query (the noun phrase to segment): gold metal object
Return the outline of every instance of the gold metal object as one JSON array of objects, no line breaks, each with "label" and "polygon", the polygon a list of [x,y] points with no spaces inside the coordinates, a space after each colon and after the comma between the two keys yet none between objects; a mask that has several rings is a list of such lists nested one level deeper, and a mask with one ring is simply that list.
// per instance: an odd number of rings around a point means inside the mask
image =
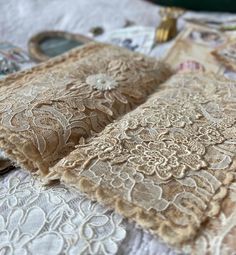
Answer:
[{"label": "gold metal object", "polygon": [[169,8],[161,8],[159,12],[162,18],[161,24],[159,26],[156,30],[156,42],[159,43],[163,43],[168,41],[176,36],[178,32],[177,29],[177,21],[178,17],[182,15],[184,12],[184,10],[179,8],[171,7],[167,7]]}]

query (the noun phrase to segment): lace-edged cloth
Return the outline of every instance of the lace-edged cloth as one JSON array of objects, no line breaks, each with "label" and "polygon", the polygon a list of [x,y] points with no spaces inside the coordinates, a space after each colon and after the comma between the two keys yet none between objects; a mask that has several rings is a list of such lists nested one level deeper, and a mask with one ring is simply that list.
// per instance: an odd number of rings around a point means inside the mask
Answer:
[{"label": "lace-edged cloth", "polygon": [[231,255],[235,253],[236,247],[235,241],[236,225],[236,184],[234,181],[229,187],[229,194],[226,199],[222,203],[222,209],[219,215],[207,223],[204,228],[201,229],[195,241],[189,244],[182,247],[183,252],[190,254],[203,255],[201,254],[218,255],[222,254],[227,255]]},{"label": "lace-edged cloth", "polygon": [[236,84],[222,77],[211,74],[179,74],[174,76],[165,83],[143,104],[117,121],[108,125],[97,137],[87,139],[84,144],[80,144],[77,148],[53,167],[47,177],[49,179],[58,179],[79,189],[101,202],[113,208],[127,218],[133,219],[145,228],[158,235],[170,244],[178,246],[191,240],[195,237],[202,224],[219,213],[221,209],[221,201],[227,194],[229,184],[233,181],[233,175],[235,167],[236,110]]},{"label": "lace-edged cloth", "polygon": [[101,131],[104,127],[118,117],[129,111],[146,100],[147,96],[162,82],[167,79],[170,74],[169,68],[154,59],[114,46],[97,43],[90,43],[85,46],[78,48],[26,71],[11,75],[0,83],[0,147],[10,159],[27,169],[33,171],[39,170],[39,174],[46,175],[49,167],[53,165],[71,151],[86,138]]},{"label": "lace-edged cloth", "polygon": [[73,255],[85,255],[89,254],[94,255],[101,254],[108,255],[117,254],[119,247],[126,236],[126,225],[121,216],[95,202],[90,200],[76,190],[68,188],[61,184],[51,187],[45,187],[28,172],[26,172],[21,169],[18,169],[5,176],[0,178],[0,247],[0,254],[30,255],[35,254],[60,255],[62,254]]}]

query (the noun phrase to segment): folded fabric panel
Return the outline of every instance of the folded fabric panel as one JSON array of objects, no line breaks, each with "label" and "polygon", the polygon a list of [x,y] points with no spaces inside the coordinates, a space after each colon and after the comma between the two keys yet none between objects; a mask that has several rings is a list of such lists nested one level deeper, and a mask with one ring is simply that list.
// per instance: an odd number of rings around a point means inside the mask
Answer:
[{"label": "folded fabric panel", "polygon": [[168,78],[171,72],[169,68],[154,59],[114,46],[97,43],[90,43],[31,69],[12,75],[0,82],[0,147],[10,159],[27,169],[45,174],[49,171],[47,169],[74,149],[75,145],[79,144],[83,139],[101,131],[107,124],[145,101],[147,97],[160,83]]},{"label": "folded fabric panel", "polygon": [[91,197],[113,208],[126,217],[133,219],[153,233],[162,237],[166,242],[177,246],[194,238],[203,223],[220,212],[222,199],[227,195],[228,186],[233,180],[233,174],[235,170],[236,138],[236,117],[235,84],[221,76],[200,74],[180,74],[173,76],[165,83],[144,103],[131,112],[124,115],[121,119],[110,124],[96,137],[90,138],[54,166],[47,177],[51,180],[58,179],[85,192]]}]

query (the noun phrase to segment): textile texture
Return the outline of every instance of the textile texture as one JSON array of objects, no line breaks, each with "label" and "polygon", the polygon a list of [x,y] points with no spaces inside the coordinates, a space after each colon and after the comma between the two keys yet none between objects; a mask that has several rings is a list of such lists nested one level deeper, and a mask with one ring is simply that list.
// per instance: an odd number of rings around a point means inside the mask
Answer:
[{"label": "textile texture", "polygon": [[[142,255],[161,254],[175,254],[174,250],[170,249],[154,236],[126,221],[121,222],[121,218],[116,214],[86,198],[74,189],[63,185],[54,185],[50,188],[42,189],[42,184],[34,180],[32,175],[21,169],[17,170],[1,177],[0,198],[1,215],[0,220],[0,252],[16,255],[42,253],[63,254],[138,254]],[[158,202],[167,200],[168,207],[164,210],[157,213],[165,223],[172,220],[171,227],[175,226],[172,221],[178,221],[176,227],[182,224],[181,235],[187,225],[194,224],[194,232],[190,235],[190,239],[197,233],[197,237],[180,248],[188,254],[234,254],[235,248],[235,224],[236,220],[235,211],[235,183],[229,185],[229,195],[222,201],[227,192],[228,184],[233,176],[228,175],[229,179],[222,183],[226,171],[231,171],[230,164],[233,168],[235,134],[225,140],[212,146],[216,154],[214,159],[211,163],[217,161],[215,165],[210,163],[202,169],[190,171],[187,166],[183,178],[178,178],[178,175],[152,184],[158,197],[151,198],[153,193],[142,188],[140,197],[147,196],[146,209],[149,205],[148,200],[157,208]],[[58,0],[42,1],[18,0],[1,1],[0,31],[2,40],[8,40],[26,49],[28,39],[37,32],[45,30],[62,30],[89,35],[91,27],[102,26],[106,32],[125,26],[127,19],[133,21],[137,25],[145,25],[156,27],[160,19],[158,6],[153,5],[146,1],[132,0],[96,0],[64,1]],[[121,199],[125,200],[126,190],[133,200],[137,198],[136,188],[140,187],[139,181],[142,174],[146,181],[145,171],[131,171],[131,175],[119,170],[110,176],[104,174],[100,175],[89,166],[91,175],[89,180],[105,178],[105,180],[97,183],[103,190],[107,190],[103,182],[111,183],[117,193],[122,193]],[[65,164],[61,161],[48,177],[54,179],[62,179],[74,186],[78,187],[101,200],[100,195],[93,190],[93,182],[89,191],[80,186],[78,179],[82,176],[80,163],[76,163],[73,171],[67,167],[67,171],[63,174],[60,167]],[[222,108],[210,102],[205,102],[202,112],[218,129],[217,125]],[[235,15],[221,14],[187,13],[178,20],[182,24],[185,17],[202,19],[215,17],[216,21],[234,19]],[[227,100],[227,113],[234,110],[235,86],[230,82],[224,80],[228,93],[223,95]],[[151,55],[163,55],[167,49],[166,44],[156,45]],[[168,121],[164,120],[165,124],[175,130],[183,130],[182,126],[173,126],[172,120],[176,115],[175,111],[169,117]],[[216,53],[223,53],[224,59],[219,56],[219,60],[226,60],[224,63],[231,67],[234,62],[220,48]],[[49,142],[47,134],[52,132],[51,128],[46,125],[44,120],[40,120],[40,124],[45,130],[43,136]],[[204,206],[208,212],[214,206],[219,213],[216,218],[209,214],[205,218]],[[186,222],[180,216],[173,214],[179,210],[181,215],[189,215]],[[183,190],[192,194],[187,198],[180,197]],[[132,167],[143,160],[135,157],[132,163]],[[197,155],[203,160],[202,165],[206,164],[205,153]],[[90,139],[80,140],[84,152],[83,142],[94,143]],[[172,196],[164,186],[168,185],[173,189]],[[210,77],[207,83],[211,87],[215,78]],[[8,125],[14,124],[18,125],[16,119],[12,118]],[[152,178],[161,170],[156,170],[147,178]],[[145,158],[148,162],[151,154],[147,152]],[[71,179],[71,173],[75,174],[75,184]],[[2,96],[8,93],[7,86]],[[233,124],[228,131],[233,132]],[[33,140],[36,147],[39,141]],[[28,141],[34,136],[29,134]],[[217,198],[213,193],[221,194]],[[46,174],[48,167],[43,167]],[[111,202],[105,201],[114,208]],[[32,93],[27,89],[24,93]],[[142,220],[140,212],[137,216]],[[154,211],[156,215],[157,209],[149,209]],[[209,148],[204,142],[204,148]],[[132,218],[137,217],[133,215],[127,217]],[[29,159],[23,155],[22,159]],[[107,155],[98,158],[104,159]],[[174,196],[175,192],[181,194]],[[145,228],[149,228],[145,222]],[[180,184],[183,189],[179,190]],[[109,169],[108,173],[114,171]],[[45,143],[40,140],[40,144]]]},{"label": "textile texture", "polygon": [[90,196],[115,209],[124,216],[136,220],[139,224],[162,237],[169,244],[179,245],[194,238],[201,225],[210,218],[215,216],[220,212],[222,199],[227,195],[228,185],[232,182],[235,165],[235,85],[224,77],[201,73],[197,74],[180,74],[174,76],[160,87],[156,91],[146,102],[117,121],[108,125],[97,137],[89,138],[68,156],[63,159],[50,170],[49,179],[59,179],[78,188]]},{"label": "textile texture", "polygon": [[0,191],[0,254],[28,255],[41,254],[57,255],[66,254],[70,255],[87,254],[95,255],[100,254],[116,254],[121,243],[126,235],[126,225],[121,216],[95,202],[88,199],[83,195],[77,191],[60,184],[52,187],[44,187],[40,181],[32,177],[32,175],[20,169],[16,169],[5,176],[0,177],[1,184]]},{"label": "textile texture", "polygon": [[170,70],[163,64],[151,58],[117,47],[96,43],[91,43],[31,69],[8,77],[0,82],[1,100],[0,104],[1,124],[0,146],[7,156],[15,162],[32,171],[39,170],[42,175],[47,174],[48,168],[69,153],[77,144],[81,143],[83,139],[101,131],[106,125],[118,117],[144,102],[148,95],[163,81],[170,75]]}]

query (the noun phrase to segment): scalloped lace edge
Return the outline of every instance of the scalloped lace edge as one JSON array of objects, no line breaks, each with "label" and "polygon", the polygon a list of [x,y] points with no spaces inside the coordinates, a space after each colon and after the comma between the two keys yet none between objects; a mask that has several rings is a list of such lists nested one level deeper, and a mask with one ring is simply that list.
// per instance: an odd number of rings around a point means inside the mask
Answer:
[{"label": "scalloped lace edge", "polygon": [[149,231],[149,232],[162,238],[165,242],[178,248],[183,244],[187,243],[195,238],[200,227],[202,225],[211,217],[215,217],[219,213],[221,209],[220,205],[222,200],[228,195],[228,185],[232,183],[234,179],[234,175],[230,172],[227,173],[223,182],[209,203],[209,205],[206,209],[204,217],[200,224],[194,223],[186,227],[180,228],[169,222],[160,218],[154,209],[149,211],[125,200],[121,196],[117,195],[110,189],[103,188],[90,180],[86,177],[76,175],[68,171],[64,171],[62,174],[55,171],[50,173],[43,179],[46,183],[58,179],[62,182],[78,189],[88,195],[89,199],[95,200],[113,209],[118,213],[129,219],[137,222],[140,226]]}]

